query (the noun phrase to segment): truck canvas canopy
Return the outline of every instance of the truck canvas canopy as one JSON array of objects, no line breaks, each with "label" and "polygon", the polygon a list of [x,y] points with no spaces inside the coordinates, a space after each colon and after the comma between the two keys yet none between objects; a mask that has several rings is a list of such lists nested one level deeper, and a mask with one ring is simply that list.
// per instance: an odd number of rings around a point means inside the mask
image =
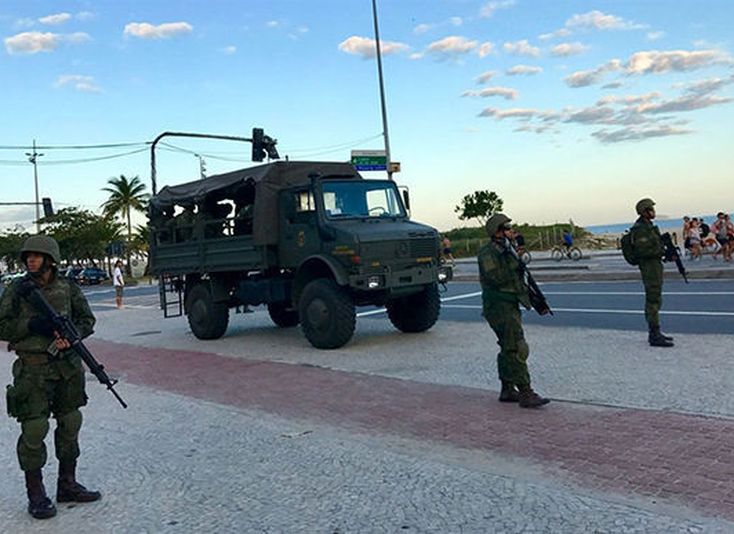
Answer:
[{"label": "truck canvas canopy", "polygon": [[151,199],[151,208],[160,212],[167,208],[195,203],[199,204],[207,200],[220,200],[233,197],[238,189],[255,185],[255,195],[253,216],[255,221],[253,235],[255,245],[267,245],[276,244],[279,235],[278,222],[278,193],[284,189],[310,184],[310,175],[317,174],[323,176],[337,176],[341,179],[363,179],[351,163],[329,162],[301,162],[279,161],[272,163],[234,171],[178,185],[165,187]]}]

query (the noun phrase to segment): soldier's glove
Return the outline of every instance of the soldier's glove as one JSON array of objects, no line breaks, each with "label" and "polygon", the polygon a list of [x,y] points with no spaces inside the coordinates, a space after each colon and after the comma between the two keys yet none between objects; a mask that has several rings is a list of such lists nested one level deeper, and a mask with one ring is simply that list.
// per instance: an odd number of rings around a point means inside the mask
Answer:
[{"label": "soldier's glove", "polygon": [[28,330],[33,333],[47,337],[55,337],[54,325],[49,321],[42,317],[37,316],[30,319],[27,324]]}]

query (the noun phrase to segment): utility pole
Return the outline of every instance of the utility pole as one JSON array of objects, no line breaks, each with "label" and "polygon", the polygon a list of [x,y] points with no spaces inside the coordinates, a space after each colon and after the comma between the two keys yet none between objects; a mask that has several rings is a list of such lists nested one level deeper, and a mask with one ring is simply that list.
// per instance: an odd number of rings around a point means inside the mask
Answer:
[{"label": "utility pole", "polygon": [[24,153],[28,158],[29,162],[33,165],[34,173],[35,196],[36,214],[36,227],[37,233],[40,233],[40,209],[39,192],[38,183],[37,162],[37,158],[45,154],[37,153],[36,148],[36,141],[34,138],[33,143],[33,153]]},{"label": "utility pole", "polygon": [[381,52],[376,4],[376,0],[372,0],[373,16],[375,36],[376,52],[378,71],[379,86],[381,102],[381,108],[383,127],[383,131],[388,179],[392,181],[391,159],[386,109],[382,67]]}]

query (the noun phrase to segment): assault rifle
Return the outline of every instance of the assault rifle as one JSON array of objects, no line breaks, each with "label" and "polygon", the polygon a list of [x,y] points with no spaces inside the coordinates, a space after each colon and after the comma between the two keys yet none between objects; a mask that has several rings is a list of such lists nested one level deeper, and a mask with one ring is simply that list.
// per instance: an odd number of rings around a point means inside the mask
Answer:
[{"label": "assault rifle", "polygon": [[92,373],[117,399],[124,409],[128,406],[114,389],[118,381],[110,378],[104,369],[103,365],[98,362],[84,344],[80,335],[70,319],[57,313],[55,309],[51,306],[37,286],[29,280],[25,280],[22,284],[27,284],[25,288],[28,292],[27,297],[32,306],[53,324],[53,328],[61,338],[68,340],[72,348],[76,351]]},{"label": "assault rifle", "polygon": [[530,301],[533,308],[540,316],[548,314],[554,315],[544,295],[527,268],[526,264],[521,260],[509,239],[505,238],[504,242],[505,252],[515,258],[518,262],[519,273],[528,290]]},{"label": "assault rifle", "polygon": [[674,261],[679,272],[685,280],[685,283],[689,283],[687,276],[687,272],[682,262],[681,258],[680,249],[672,241],[671,235],[667,232],[661,235],[665,250],[664,255],[664,261],[668,262],[670,261]]}]

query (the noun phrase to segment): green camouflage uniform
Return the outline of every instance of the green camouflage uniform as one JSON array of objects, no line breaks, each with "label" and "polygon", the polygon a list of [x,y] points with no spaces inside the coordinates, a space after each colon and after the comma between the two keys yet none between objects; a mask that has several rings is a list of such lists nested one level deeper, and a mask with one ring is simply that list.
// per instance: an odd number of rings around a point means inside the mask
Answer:
[{"label": "green camouflage uniform", "polygon": [[[44,441],[49,429],[49,418],[52,414],[58,422],[54,435],[56,455],[60,462],[74,462],[79,456],[78,435],[82,422],[82,415],[78,408],[86,404],[85,381],[80,357],[73,351],[64,351],[52,358],[46,351],[53,342],[52,338],[28,332],[28,320],[41,315],[18,292],[20,280],[6,289],[0,299],[0,339],[10,342],[10,348],[16,352],[17,358],[13,365],[13,385],[7,387],[7,405],[9,415],[16,418],[21,425],[21,435],[18,441],[17,450],[20,466],[23,471],[30,471],[42,468],[46,462],[47,454]],[[83,338],[92,333],[95,319],[81,291],[75,284],[53,274],[50,283],[40,288],[46,299],[57,312],[70,318]]]},{"label": "green camouflage uniform", "polygon": [[645,291],[645,316],[649,327],[660,327],[659,312],[662,302],[663,269],[662,258],[665,252],[660,232],[657,227],[640,216],[631,229],[631,233],[634,251],[639,261],[638,266],[640,270]]},{"label": "green camouflage uniform", "polygon": [[491,241],[479,251],[478,258],[483,307],[483,315],[497,336],[500,349],[497,359],[498,371],[500,380],[519,386],[530,386],[530,378],[527,363],[529,348],[525,340],[522,325],[519,304],[523,304],[526,308],[530,309],[530,301],[527,289],[524,285],[518,272],[519,262],[509,254],[503,253],[503,247]]}]

